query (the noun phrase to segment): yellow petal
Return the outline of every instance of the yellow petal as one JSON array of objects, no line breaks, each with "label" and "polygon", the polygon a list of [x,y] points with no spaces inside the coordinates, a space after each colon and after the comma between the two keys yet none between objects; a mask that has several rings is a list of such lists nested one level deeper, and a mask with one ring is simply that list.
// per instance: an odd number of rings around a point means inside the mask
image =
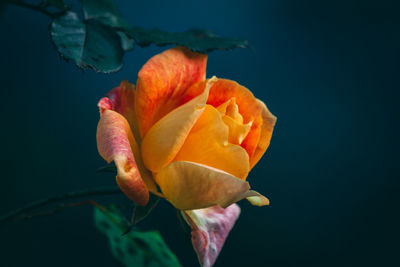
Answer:
[{"label": "yellow petal", "polygon": [[249,132],[251,128],[252,122],[250,122],[246,124],[239,123],[230,117],[231,116],[224,115],[222,118],[224,122],[229,128],[229,142],[233,144],[240,145],[245,138]]},{"label": "yellow petal", "polygon": [[170,164],[155,175],[155,179],[166,199],[170,202],[177,208],[181,210],[198,209],[218,205],[224,208],[246,197],[255,195],[249,190],[250,187],[248,183],[223,171],[193,162],[177,161]]},{"label": "yellow petal", "polygon": [[[251,129],[241,144],[241,145],[247,152],[251,161],[255,150],[260,139],[262,119],[261,117],[262,107],[257,102],[257,100],[251,92],[246,88],[233,81],[224,79],[219,79],[212,87],[210,90],[209,97],[206,103],[216,107],[218,107],[234,97],[240,113],[243,118],[244,123],[252,122]],[[191,99],[199,94],[204,88],[204,83],[196,83],[187,90],[183,99],[186,101]]]},{"label": "yellow petal", "polygon": [[250,190],[252,196],[247,197],[247,200],[253,205],[258,206],[262,206],[269,205],[270,203],[269,199],[257,192],[252,190]]},{"label": "yellow petal", "polygon": [[178,152],[180,150],[193,126],[204,111],[210,87],[217,79],[210,79],[202,94],[183,105],[177,108],[169,113],[155,124],[153,126],[143,138],[141,150],[144,163],[147,168],[153,172],[157,172],[173,160]]},{"label": "yellow petal", "polygon": [[189,161],[198,163],[222,170],[238,178],[245,179],[249,171],[249,157],[246,151],[241,146],[228,143],[229,130],[227,125],[223,122],[222,115],[218,110],[210,105],[207,105],[203,113],[194,126],[176,157],[173,161]]}]

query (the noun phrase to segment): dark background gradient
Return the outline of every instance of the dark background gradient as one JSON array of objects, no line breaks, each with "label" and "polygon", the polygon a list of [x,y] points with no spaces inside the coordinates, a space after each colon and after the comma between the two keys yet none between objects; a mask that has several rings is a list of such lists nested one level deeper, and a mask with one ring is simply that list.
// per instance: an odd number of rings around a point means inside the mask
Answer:
[{"label": "dark background gradient", "polygon": [[[399,266],[398,172],[399,154],[399,50],[400,46],[399,1],[182,1],[120,1],[117,5],[132,25],[178,32],[194,27],[208,28],[221,36],[247,38],[253,49],[216,52],[209,54],[207,75],[233,79],[252,90],[278,118],[270,148],[248,177],[252,187],[270,198],[270,207],[253,207],[244,201],[240,202],[242,213],[230,235],[215,266]],[[136,48],[124,58],[124,66],[120,72],[109,75],[98,74],[90,70],[84,72],[60,59],[50,41],[48,30],[49,18],[39,13],[11,5],[0,18],[1,100],[1,120],[0,143],[1,153],[0,214],[34,200],[63,193],[92,187],[114,185],[116,179],[110,174],[97,174],[95,169],[106,164],[97,153],[95,135],[99,114],[96,105],[100,98],[124,78],[136,83],[138,69],[153,55],[165,49],[157,47]],[[112,257],[106,238],[93,227],[93,207],[86,206],[65,210],[55,215],[15,223],[0,229],[0,266],[120,266]],[[197,266],[197,259],[176,218],[174,209],[164,200],[140,226],[145,229],[158,229],[184,266]],[[114,200],[125,203],[125,196],[95,198],[102,204]]]}]

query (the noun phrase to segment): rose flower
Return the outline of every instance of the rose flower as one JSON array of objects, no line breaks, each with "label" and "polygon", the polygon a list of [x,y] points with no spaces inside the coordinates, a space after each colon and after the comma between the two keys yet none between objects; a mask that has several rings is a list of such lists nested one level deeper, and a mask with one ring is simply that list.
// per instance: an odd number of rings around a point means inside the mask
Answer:
[{"label": "rose flower", "polygon": [[[231,80],[212,78],[205,80],[207,55],[196,53],[180,46],[165,51],[151,58],[140,70],[136,87],[126,81],[109,92],[98,104],[101,114],[97,132],[97,142],[100,155],[108,162],[114,161],[117,168],[117,183],[126,196],[139,205],[146,205],[149,199],[149,191],[166,199],[178,209],[187,211],[185,217],[191,225],[195,232],[208,231],[207,222],[198,218],[221,214],[220,227],[223,241],[217,242],[217,254],[240,211],[237,205],[230,205],[246,197],[253,205],[268,205],[268,199],[255,191],[251,190],[246,178],[250,170],[260,159],[268,147],[276,119],[269,111],[263,102],[255,98],[248,89]],[[192,241],[203,265],[212,265],[217,255],[208,258],[210,251],[199,251],[200,245],[207,241],[197,239]],[[192,210],[208,208],[200,213]],[[206,226],[198,226],[205,222]],[[230,222],[224,222],[228,217]]]}]

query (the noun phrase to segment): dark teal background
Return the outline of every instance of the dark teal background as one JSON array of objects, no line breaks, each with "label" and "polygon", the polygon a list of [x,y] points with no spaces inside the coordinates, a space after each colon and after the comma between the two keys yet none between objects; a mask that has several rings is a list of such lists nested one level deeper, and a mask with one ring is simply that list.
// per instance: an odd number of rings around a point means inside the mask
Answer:
[{"label": "dark teal background", "polygon": [[[209,1],[117,1],[122,13],[132,25],[178,32],[194,27],[207,28],[220,35],[248,39],[252,49],[210,53],[206,75],[232,79],[249,88],[259,98],[263,100],[278,119],[270,147],[248,178],[253,188],[269,197],[271,201],[270,207],[253,207],[244,201],[240,202],[242,213],[230,235],[215,266],[393,266],[399,265],[398,175],[399,151],[399,58],[400,33],[398,1]],[[8,8],[0,19],[1,117],[0,146],[1,151],[0,214],[34,200],[70,191],[100,186],[115,185],[113,175],[95,173],[96,169],[106,164],[97,153],[95,135],[99,114],[96,105],[100,98],[124,79],[136,82],[138,69],[153,55],[165,49],[157,47],[138,48],[127,54],[121,72],[109,75],[98,74],[90,70],[84,72],[60,59],[50,41],[48,30],[49,18],[39,13],[14,6]],[[86,206],[65,210],[55,215],[19,222],[0,229],[0,266],[119,266],[110,253],[107,241],[93,226],[93,208]],[[140,226],[146,229],[158,229],[183,266],[197,266],[197,260],[189,242],[185,238],[171,206],[164,201]],[[125,203],[123,195],[95,199],[104,204],[114,200]]]}]

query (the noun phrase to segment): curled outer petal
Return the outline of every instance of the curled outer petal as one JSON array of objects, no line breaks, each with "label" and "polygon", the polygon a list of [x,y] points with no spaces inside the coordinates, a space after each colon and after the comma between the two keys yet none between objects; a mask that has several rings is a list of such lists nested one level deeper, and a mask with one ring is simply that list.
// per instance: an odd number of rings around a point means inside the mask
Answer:
[{"label": "curled outer petal", "polygon": [[134,140],[130,143],[134,158],[141,175],[141,176],[149,190],[157,195],[157,188],[151,174],[144,166],[139,146],[141,142],[140,134],[134,109],[134,104],[135,94],[134,85],[127,81],[128,80],[123,80],[120,85],[120,86],[113,89],[109,92],[99,102],[98,104],[100,111],[101,116],[105,110],[111,110],[115,111],[123,116],[128,122],[131,130],[134,136]]},{"label": "curled outer petal", "polygon": [[143,140],[141,149],[144,163],[148,169],[154,172],[158,172],[169,163],[173,160],[181,148],[193,126],[202,114],[205,108],[210,86],[216,81],[216,78],[209,80],[208,85],[200,95],[188,102],[172,111],[156,123],[145,136]]},{"label": "curled outer petal", "polygon": [[177,209],[186,210],[199,209],[208,207],[218,205],[224,208],[244,198],[258,195],[253,191],[251,191],[248,183],[223,171],[204,165],[191,162],[181,161],[177,161],[171,163],[155,175],[155,179],[166,199],[174,205]]},{"label": "curled outer petal", "polygon": [[119,186],[126,196],[127,196],[137,204],[142,206],[146,205],[149,199],[149,192],[142,178],[137,165],[130,145],[136,143],[127,121],[121,114],[111,110],[104,110],[99,122],[97,130],[97,144],[100,155],[109,163],[114,160],[117,170],[117,175],[116,179]]},{"label": "curled outer petal", "polygon": [[167,50],[153,57],[143,66],[138,75],[137,88],[135,102],[135,109],[139,124],[142,138],[147,133],[151,126],[168,113],[181,105],[181,98],[188,88],[195,83],[204,80],[206,71],[207,55],[193,52],[188,49],[181,47],[176,47]]},{"label": "curled outer petal", "polygon": [[217,258],[230,231],[233,227],[240,214],[240,209],[238,205],[233,204],[224,209],[218,206],[211,207],[209,208],[196,210],[182,211],[183,216],[192,229],[192,243],[197,255],[201,266],[206,267],[212,266]]}]

